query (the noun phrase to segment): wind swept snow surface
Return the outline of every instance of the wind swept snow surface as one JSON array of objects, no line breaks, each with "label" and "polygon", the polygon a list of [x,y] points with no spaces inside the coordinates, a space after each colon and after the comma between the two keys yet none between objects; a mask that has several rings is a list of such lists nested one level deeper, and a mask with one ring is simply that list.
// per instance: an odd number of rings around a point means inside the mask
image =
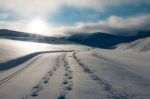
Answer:
[{"label": "wind swept snow surface", "polygon": [[57,44],[39,43],[5,39],[0,39],[0,99],[150,99],[150,66],[149,62],[150,58],[150,52],[148,51],[139,52],[120,49],[109,50],[89,47],[73,43],[69,43],[68,41],[62,41],[64,42],[68,42],[67,44]]}]

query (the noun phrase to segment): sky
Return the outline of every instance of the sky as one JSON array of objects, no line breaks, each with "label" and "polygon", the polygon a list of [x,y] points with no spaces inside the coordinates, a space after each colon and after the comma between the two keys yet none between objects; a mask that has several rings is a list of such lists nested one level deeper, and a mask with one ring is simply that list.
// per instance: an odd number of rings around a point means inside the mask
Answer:
[{"label": "sky", "polygon": [[43,34],[44,35],[66,35],[74,33],[87,33],[102,32],[116,34],[132,34],[136,33],[141,30],[145,31],[150,30],[150,0],[31,0],[0,0],[0,29],[8,29],[27,32]]}]

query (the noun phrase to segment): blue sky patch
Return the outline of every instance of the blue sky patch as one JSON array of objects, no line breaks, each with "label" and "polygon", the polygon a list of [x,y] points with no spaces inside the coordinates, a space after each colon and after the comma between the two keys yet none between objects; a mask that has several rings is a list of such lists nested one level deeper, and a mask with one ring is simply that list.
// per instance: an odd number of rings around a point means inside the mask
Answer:
[{"label": "blue sky patch", "polygon": [[124,17],[140,15],[150,13],[150,7],[147,5],[142,4],[140,5],[131,5],[133,6],[129,5],[119,6],[108,8],[106,8],[102,11],[98,11],[91,9],[79,8],[71,7],[67,6],[69,7],[63,7],[58,11],[60,12],[56,13],[53,15],[48,16],[48,18],[49,22],[54,24],[57,25],[73,25],[78,22],[95,22],[99,20],[104,20],[111,16],[117,16]]}]

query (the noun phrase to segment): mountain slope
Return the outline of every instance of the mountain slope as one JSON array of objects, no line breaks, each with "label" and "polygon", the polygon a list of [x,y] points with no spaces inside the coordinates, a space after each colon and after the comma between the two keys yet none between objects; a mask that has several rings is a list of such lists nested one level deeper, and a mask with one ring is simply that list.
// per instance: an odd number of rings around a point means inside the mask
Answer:
[{"label": "mountain slope", "polygon": [[101,48],[112,48],[117,45],[121,43],[125,43],[134,41],[139,39],[142,38],[150,37],[150,31],[145,31],[147,32],[142,31],[136,34],[137,35],[127,36],[116,35],[104,33],[99,32],[90,34],[75,34],[67,38],[69,40],[80,43],[80,44],[84,44],[89,46]]},{"label": "mountain slope", "polygon": [[125,49],[123,50],[129,49],[127,50],[141,51],[149,51],[150,49],[150,37],[145,38],[141,39],[131,42],[132,43],[127,43],[118,45],[119,50],[120,49]]},{"label": "mountain slope", "polygon": [[4,29],[0,29],[0,38],[5,38],[15,40],[25,41],[30,42],[46,43],[49,44],[70,44],[74,43],[70,41],[70,42],[60,38],[56,37],[50,37],[37,34],[33,34],[29,33],[16,31]]}]

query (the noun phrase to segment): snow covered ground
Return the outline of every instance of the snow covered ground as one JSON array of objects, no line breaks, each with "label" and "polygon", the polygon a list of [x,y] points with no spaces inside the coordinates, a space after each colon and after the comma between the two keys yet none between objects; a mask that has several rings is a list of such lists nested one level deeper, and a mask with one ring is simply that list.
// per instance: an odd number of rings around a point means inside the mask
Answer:
[{"label": "snow covered ground", "polygon": [[127,50],[128,48],[128,50],[141,51],[139,52],[145,51],[149,51],[150,49],[150,37],[147,37],[147,38],[136,40],[130,43],[131,44],[128,43],[124,44],[126,43],[118,45],[118,48],[121,49]]},{"label": "snow covered ground", "polygon": [[91,48],[86,46],[74,44],[72,43],[64,45],[65,44],[49,44],[21,41],[5,39],[0,39],[0,99],[150,99],[150,63],[150,51],[146,51],[140,52],[132,50],[127,50],[119,48],[118,49],[110,50],[95,48]]}]

